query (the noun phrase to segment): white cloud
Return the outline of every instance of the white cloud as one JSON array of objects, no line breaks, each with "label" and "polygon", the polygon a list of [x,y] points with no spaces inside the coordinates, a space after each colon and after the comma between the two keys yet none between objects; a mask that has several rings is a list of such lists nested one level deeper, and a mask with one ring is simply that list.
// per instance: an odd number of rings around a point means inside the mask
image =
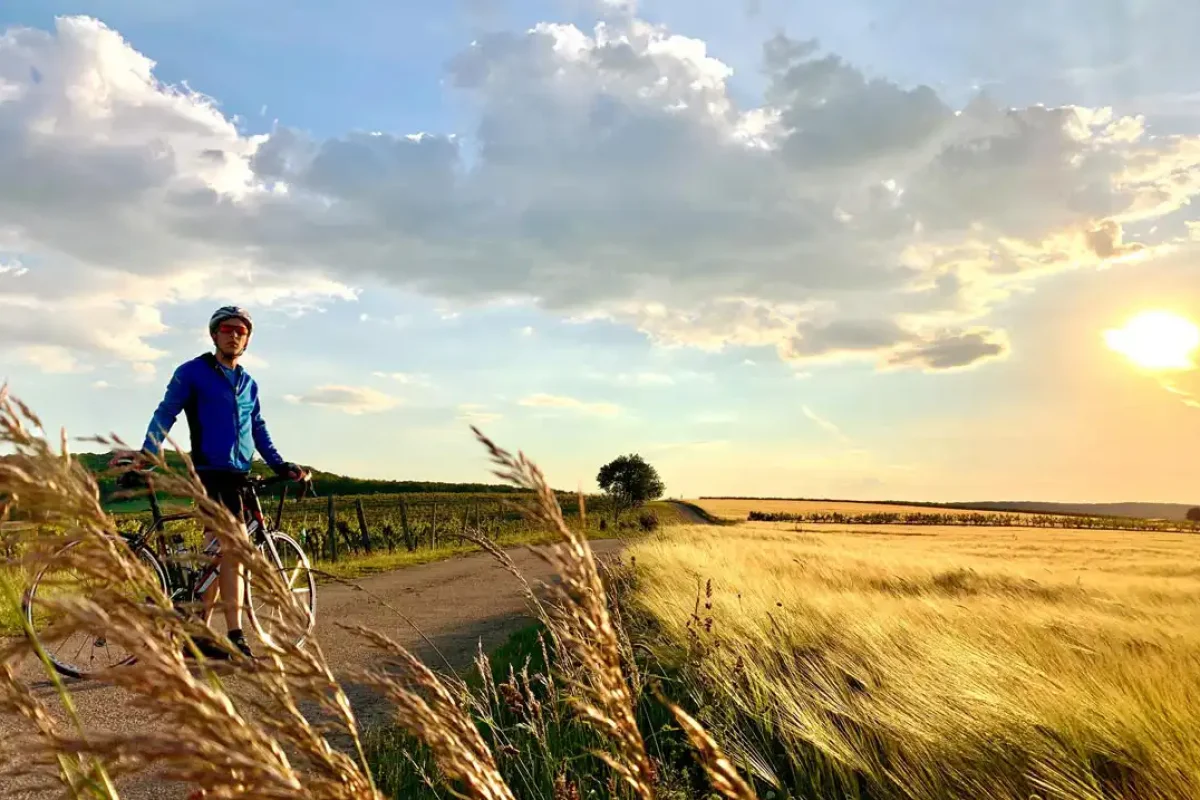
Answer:
[{"label": "white cloud", "polygon": [[132,362],[151,362],[167,354],[146,340],[165,331],[157,307],[163,304],[233,295],[244,305],[309,305],[314,297],[352,297],[348,289],[319,270],[302,270],[286,275],[263,267],[233,240],[212,227],[252,192],[261,191],[248,160],[260,141],[242,136],[205,96],[160,85],[153,77],[153,64],[100,23],[85,17],[58,17],[53,33],[12,27],[0,35],[0,237],[0,252],[33,256],[20,270],[6,270],[0,285],[0,346],[46,345],[67,348],[80,360],[116,358]]},{"label": "white cloud", "polygon": [[136,382],[147,383],[153,381],[158,373],[155,364],[148,362],[134,362],[130,364],[130,369],[134,374]]},{"label": "white cloud", "polygon": [[393,372],[375,371],[370,374],[376,377],[388,379],[407,386],[422,387],[430,387],[432,384],[431,376],[423,373]]},{"label": "white cloud", "polygon": [[[1152,258],[1169,239],[1129,245],[1123,231],[1171,215],[1200,192],[1200,137],[1148,135],[1141,119],[1083,107],[1005,109],[981,95],[958,109],[927,87],[906,88],[873,78],[811,44],[775,36],[763,49],[769,85],[761,104],[741,107],[728,88],[731,71],[700,42],[637,19],[629,3],[588,31],[564,24],[539,24],[527,32],[483,34],[451,62],[446,83],[476,116],[469,169],[457,134],[352,133],[321,141],[282,126],[265,136],[243,136],[208,98],[157,83],[151,62],[104,25],[85,18],[60,18],[52,33],[12,28],[0,41],[0,253],[38,254],[38,267],[0,276],[0,343],[67,348],[78,360],[100,355],[149,364],[164,354],[147,340],[164,330],[157,310],[162,304],[231,295],[302,314],[332,299],[353,300],[357,282],[381,280],[456,304],[526,297],[563,316],[606,318],[637,328],[664,345],[719,349],[731,344],[766,347],[797,365],[858,358],[881,368],[955,369],[1005,356],[1008,339],[986,325],[989,311],[1012,292],[1054,272]],[[143,315],[137,334],[107,334],[105,322]]]},{"label": "white cloud", "polygon": [[85,372],[89,368],[81,366],[69,349],[55,345],[28,345],[18,349],[17,354],[23,361],[38,368],[44,373],[55,374]]},{"label": "white cloud", "polygon": [[623,372],[611,374],[595,371],[590,371],[584,374],[589,379],[624,387],[637,388],[669,386],[675,385],[676,380],[671,374],[646,371],[630,373]]},{"label": "white cloud", "polygon": [[819,415],[806,405],[802,405],[802,410],[805,416],[816,424],[839,440],[845,443],[850,441],[849,437],[833,422]]},{"label": "white cloud", "polygon": [[518,401],[521,406],[546,409],[566,409],[590,415],[605,416],[613,416],[620,413],[620,407],[614,404],[605,402],[587,402],[567,396],[554,395],[542,393],[538,393],[523,398]]},{"label": "white cloud", "polygon": [[394,408],[400,404],[400,400],[368,387],[358,387],[335,385],[323,385],[303,395],[285,395],[284,399],[291,403],[315,405],[333,408],[352,415],[383,412]]},{"label": "white cloud", "polygon": [[111,388],[111,384],[104,380],[98,380],[92,383],[92,387],[98,389],[104,389]]},{"label": "white cloud", "polygon": [[458,405],[458,413],[457,418],[477,426],[497,421],[503,418],[503,415],[497,412],[491,411],[485,405],[472,403],[463,403]]},{"label": "white cloud", "polygon": [[246,351],[239,359],[239,363],[249,370],[256,370],[270,367],[269,361],[258,355]]}]

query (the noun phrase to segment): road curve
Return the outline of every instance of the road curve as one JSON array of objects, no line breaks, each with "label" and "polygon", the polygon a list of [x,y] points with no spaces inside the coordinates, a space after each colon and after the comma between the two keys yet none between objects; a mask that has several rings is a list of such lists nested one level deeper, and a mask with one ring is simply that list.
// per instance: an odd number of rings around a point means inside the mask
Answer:
[{"label": "road curve", "polygon": [[[446,669],[442,656],[456,668],[468,666],[480,644],[487,651],[503,643],[510,634],[532,621],[518,582],[489,554],[479,553],[365,577],[352,582],[366,592],[342,584],[322,584],[318,589],[316,637],[335,675],[348,668],[366,667],[379,655],[358,636],[339,628],[337,623],[367,627],[387,635],[407,647],[433,669]],[[149,732],[160,724],[147,711],[129,704],[124,690],[97,682],[69,682],[72,697],[86,729]],[[186,797],[186,787],[144,777],[118,783],[121,797],[136,800],[163,800]],[[40,667],[28,660],[20,666],[19,675],[35,686],[36,694],[47,703],[56,717],[62,718],[61,705]],[[521,571],[534,587],[553,578],[549,567],[525,547],[508,551]],[[0,764],[0,797],[16,800],[49,800],[60,792],[30,789],[27,784],[5,776]],[[388,711],[374,696],[348,689],[362,726],[379,719]],[[616,538],[590,541],[597,558],[608,558],[618,553],[624,543]],[[7,739],[27,723],[7,715],[0,717],[0,742]],[[413,626],[370,596],[374,594],[411,619]],[[413,624],[435,645],[436,651],[422,637]]]}]

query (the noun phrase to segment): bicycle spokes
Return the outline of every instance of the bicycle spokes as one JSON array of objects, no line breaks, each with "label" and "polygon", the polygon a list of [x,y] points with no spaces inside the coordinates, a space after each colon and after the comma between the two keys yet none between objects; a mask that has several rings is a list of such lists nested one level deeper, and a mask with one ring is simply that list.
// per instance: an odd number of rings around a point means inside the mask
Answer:
[{"label": "bicycle spokes", "polygon": [[268,646],[288,641],[300,646],[307,637],[315,622],[315,579],[306,555],[296,542],[284,534],[277,532],[267,534],[260,550],[281,582],[284,593],[282,599],[269,594],[262,578],[253,579],[247,586],[247,609],[253,629]]}]

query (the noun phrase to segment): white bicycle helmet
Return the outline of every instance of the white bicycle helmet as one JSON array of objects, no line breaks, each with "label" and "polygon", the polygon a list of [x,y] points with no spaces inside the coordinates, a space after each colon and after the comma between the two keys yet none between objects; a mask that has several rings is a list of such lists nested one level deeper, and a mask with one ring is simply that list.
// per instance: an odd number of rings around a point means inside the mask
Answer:
[{"label": "white bicycle helmet", "polygon": [[209,326],[210,334],[215,334],[220,323],[229,319],[241,319],[246,325],[249,332],[252,333],[253,329],[253,323],[250,313],[245,309],[241,307],[232,305],[228,305],[217,309],[210,318]]}]

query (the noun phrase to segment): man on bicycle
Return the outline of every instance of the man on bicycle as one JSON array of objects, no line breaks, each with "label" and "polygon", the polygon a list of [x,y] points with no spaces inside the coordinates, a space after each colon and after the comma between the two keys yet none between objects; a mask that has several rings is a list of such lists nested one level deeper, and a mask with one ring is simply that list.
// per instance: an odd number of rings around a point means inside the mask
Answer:
[{"label": "man on bicycle", "polygon": [[[243,514],[243,494],[255,449],[278,475],[301,481],[307,475],[299,465],[284,461],[275,448],[262,416],[257,383],[238,362],[247,348],[253,328],[251,315],[239,306],[225,306],[213,312],[208,328],[216,350],[185,362],[174,371],[163,398],[153,414],[141,451],[156,456],[181,411],[185,414],[189,428],[192,462],[208,496],[228,508],[238,522],[242,535],[247,536]],[[254,657],[242,633],[244,584],[241,560],[230,554],[224,559],[219,552],[215,531],[205,527],[205,552],[216,550],[215,562],[219,567],[219,582],[212,583],[203,594],[204,623],[210,622],[218,590],[221,597],[230,642],[248,657]],[[204,654],[220,659],[228,656],[209,642],[197,642]],[[137,467],[142,463],[140,454],[130,453]]]}]

